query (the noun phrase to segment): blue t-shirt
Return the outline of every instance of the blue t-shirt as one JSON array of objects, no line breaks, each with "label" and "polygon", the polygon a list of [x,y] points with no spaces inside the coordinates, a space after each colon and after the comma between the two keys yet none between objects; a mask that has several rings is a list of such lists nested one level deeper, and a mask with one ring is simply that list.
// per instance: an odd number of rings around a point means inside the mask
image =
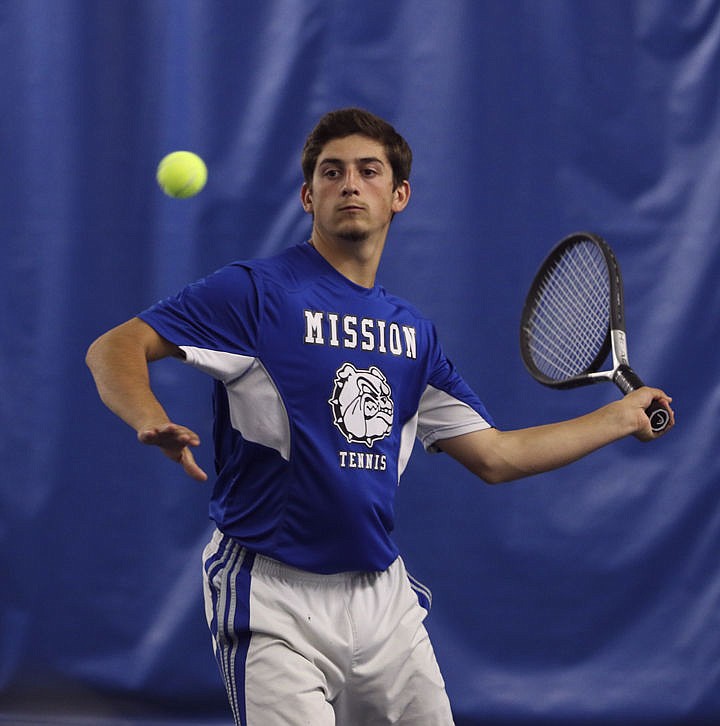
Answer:
[{"label": "blue t-shirt", "polygon": [[339,274],[310,244],[304,243],[267,259],[233,263],[149,308],[139,316],[165,338],[180,347],[188,363],[214,377],[214,438],[217,478],[210,504],[210,515],[220,530],[253,551],[306,570],[323,573],[385,570],[398,555],[393,539],[395,492],[417,436],[428,450],[439,440],[493,425],[483,405],[458,374],[439,346],[434,326],[405,301],[388,294],[380,285],[367,290]]}]

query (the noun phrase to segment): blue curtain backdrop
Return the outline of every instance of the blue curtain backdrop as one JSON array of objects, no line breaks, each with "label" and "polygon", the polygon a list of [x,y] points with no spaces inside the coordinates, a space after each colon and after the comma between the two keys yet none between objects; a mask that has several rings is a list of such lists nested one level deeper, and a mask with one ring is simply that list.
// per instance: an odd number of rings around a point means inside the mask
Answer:
[{"label": "blue curtain backdrop", "polygon": [[[397,536],[412,572],[435,591],[429,624],[459,724],[720,724],[720,434],[720,330],[720,4],[710,0],[262,0],[3,0],[0,4],[1,157],[0,376],[0,719],[10,723],[124,719],[159,717],[227,718],[224,693],[212,656],[202,608],[199,556],[212,528],[207,517],[208,487],[194,483],[101,406],[83,359],[87,345],[100,333],[229,260],[271,253],[308,237],[310,220],[299,207],[299,153],[306,134],[323,112],[358,104],[390,119],[415,148],[411,207],[394,221],[380,281],[409,298],[437,322],[445,348],[503,428],[532,425],[577,415],[620,396],[612,385],[556,393],[535,383],[524,370],[518,352],[518,320],[527,285],[548,248],[577,229],[596,231],[613,243],[624,270],[631,361],[644,378],[673,394],[679,423],[670,436],[650,445],[627,439],[563,470],[504,486],[487,488],[449,459],[416,451],[399,489]],[[210,381],[178,363],[164,360],[153,367],[154,386],[172,415],[210,439]],[[207,160],[210,181],[200,196],[182,202],[164,197],[153,180],[157,161],[173,149],[193,149]],[[202,466],[213,468],[209,443],[198,453]]]}]

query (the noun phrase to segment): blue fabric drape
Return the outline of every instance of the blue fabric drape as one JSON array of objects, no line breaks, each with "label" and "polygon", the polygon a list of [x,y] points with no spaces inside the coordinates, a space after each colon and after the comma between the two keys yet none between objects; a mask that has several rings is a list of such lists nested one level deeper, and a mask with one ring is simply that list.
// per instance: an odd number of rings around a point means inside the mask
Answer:
[{"label": "blue fabric drape", "polygon": [[[271,253],[308,236],[310,222],[299,205],[299,155],[305,135],[324,111],[346,105],[361,105],[391,120],[414,147],[411,206],[394,220],[380,281],[413,301],[437,323],[445,348],[503,428],[533,425],[582,413],[620,395],[611,385],[559,393],[532,382],[520,363],[516,333],[525,290],[545,253],[558,239],[577,229],[596,231],[615,247],[625,276],[630,359],[644,379],[674,395],[679,424],[669,437],[649,445],[625,440],[561,471],[500,487],[484,487],[447,458],[416,451],[398,492],[398,537],[410,569],[434,590],[431,632],[459,724],[683,723],[720,721],[719,443],[720,185],[720,3],[706,0],[513,0],[385,1],[269,0],[261,3],[200,0],[9,0],[0,5],[2,175],[0,179],[1,289],[0,713],[91,714],[97,719],[174,714],[224,716],[225,698],[204,625],[199,561],[209,531],[207,494],[103,408],[82,360],[95,336],[229,260]],[[153,366],[154,388],[175,419],[189,424],[210,442],[210,381],[173,361]],[[209,167],[209,184],[197,198],[181,201],[165,198],[154,182],[155,165],[166,152],[183,148],[202,154]],[[198,452],[202,466],[213,468],[209,443]]]}]

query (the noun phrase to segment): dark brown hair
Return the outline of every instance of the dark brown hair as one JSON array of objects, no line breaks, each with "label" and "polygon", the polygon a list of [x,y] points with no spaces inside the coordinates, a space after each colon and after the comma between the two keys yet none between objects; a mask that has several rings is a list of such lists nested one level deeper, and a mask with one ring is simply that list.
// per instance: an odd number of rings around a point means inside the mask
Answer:
[{"label": "dark brown hair", "polygon": [[409,179],[412,162],[412,152],[407,142],[390,124],[374,114],[359,108],[345,108],[325,114],[308,136],[302,154],[302,169],[305,182],[310,186],[317,161],[325,145],[331,140],[357,134],[365,136],[382,144],[393,171],[393,188],[397,188],[402,182]]}]

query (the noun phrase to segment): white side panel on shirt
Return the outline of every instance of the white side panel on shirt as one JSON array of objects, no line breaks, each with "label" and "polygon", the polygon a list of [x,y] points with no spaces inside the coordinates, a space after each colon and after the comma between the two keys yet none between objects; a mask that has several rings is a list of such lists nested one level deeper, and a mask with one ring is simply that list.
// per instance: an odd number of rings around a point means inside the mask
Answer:
[{"label": "white side panel on shirt", "polygon": [[246,440],[263,445],[278,451],[285,460],[290,460],[290,428],[286,409],[274,383],[263,365],[254,357],[187,346],[180,346],[186,356],[186,363],[211,375],[225,384],[229,401],[231,424]]}]

